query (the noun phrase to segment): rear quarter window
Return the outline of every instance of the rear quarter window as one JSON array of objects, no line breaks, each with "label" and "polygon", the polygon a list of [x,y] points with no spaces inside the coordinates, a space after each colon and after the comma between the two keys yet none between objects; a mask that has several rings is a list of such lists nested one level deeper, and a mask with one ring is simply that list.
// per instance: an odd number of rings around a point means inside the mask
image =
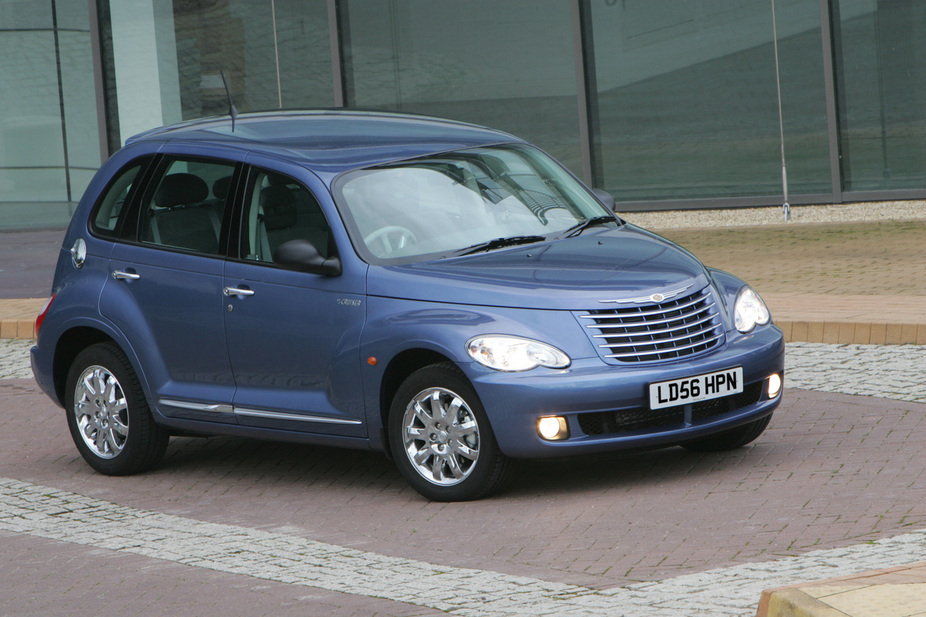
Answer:
[{"label": "rear quarter window", "polygon": [[142,171],[147,165],[150,159],[146,157],[132,162],[118,172],[114,178],[109,184],[95,206],[90,218],[92,231],[99,235],[106,237],[117,237],[129,201],[142,176]]}]

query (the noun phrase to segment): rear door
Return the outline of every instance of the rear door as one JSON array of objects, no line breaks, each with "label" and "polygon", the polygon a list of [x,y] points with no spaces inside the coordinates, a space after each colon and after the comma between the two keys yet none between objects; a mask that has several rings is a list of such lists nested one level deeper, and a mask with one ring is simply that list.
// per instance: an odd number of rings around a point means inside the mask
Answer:
[{"label": "rear door", "polygon": [[228,189],[238,167],[234,162],[181,156],[168,156],[161,160],[125,235],[132,241],[116,243],[111,258],[109,279],[104,286],[100,302],[100,311],[122,331],[137,354],[156,403],[163,413],[171,416],[223,422],[235,422],[231,407],[235,387],[225,342],[223,276],[228,224],[227,207]]}]

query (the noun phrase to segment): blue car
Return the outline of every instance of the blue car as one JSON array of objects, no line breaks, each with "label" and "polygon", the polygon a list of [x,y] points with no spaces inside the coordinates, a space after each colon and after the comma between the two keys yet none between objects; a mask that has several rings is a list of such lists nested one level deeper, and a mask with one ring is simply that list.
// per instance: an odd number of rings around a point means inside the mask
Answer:
[{"label": "blue car", "polygon": [[784,339],[758,294],[737,277],[705,267],[686,250],[616,217],[608,194],[590,190],[549,156],[510,134],[462,123],[398,114],[325,111],[242,115],[163,127],[134,137],[97,172],[76,210],[58,259],[51,298],[37,320],[38,338],[30,356],[37,383],[66,413],[71,435],[83,458],[98,472],[122,476],[152,468],[163,457],[170,435],[233,435],[384,451],[416,491],[433,500],[477,499],[501,487],[514,459],[534,459],[678,445],[697,450],[727,450],[745,445],[761,435],[782,397]]}]

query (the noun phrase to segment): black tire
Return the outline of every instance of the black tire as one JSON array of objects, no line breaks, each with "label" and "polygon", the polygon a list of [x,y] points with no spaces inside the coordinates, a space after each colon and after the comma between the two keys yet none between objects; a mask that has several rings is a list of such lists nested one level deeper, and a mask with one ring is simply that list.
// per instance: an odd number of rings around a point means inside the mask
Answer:
[{"label": "black tire", "polygon": [[747,445],[759,437],[769,425],[772,415],[769,415],[757,420],[711,436],[680,444],[687,449],[700,452],[723,451],[729,451]]},{"label": "black tire", "polygon": [[69,370],[65,395],[65,408],[71,436],[85,461],[98,472],[108,475],[129,475],[150,469],[157,465],[163,456],[169,441],[169,433],[154,421],[137,376],[122,351],[113,343],[99,343],[86,348],[77,355]]},{"label": "black tire", "polygon": [[417,492],[434,501],[462,501],[482,498],[499,489],[507,478],[511,462],[500,451],[483,407],[473,387],[461,372],[450,363],[424,367],[411,374],[400,386],[391,404],[388,422],[388,439],[397,468]]}]

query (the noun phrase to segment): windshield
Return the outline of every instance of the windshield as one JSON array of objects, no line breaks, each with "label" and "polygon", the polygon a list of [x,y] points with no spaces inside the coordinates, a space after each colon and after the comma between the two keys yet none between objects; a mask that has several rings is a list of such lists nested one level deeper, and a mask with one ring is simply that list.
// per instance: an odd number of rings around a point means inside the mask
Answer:
[{"label": "windshield", "polygon": [[522,145],[505,145],[462,150],[349,173],[337,182],[335,196],[345,217],[354,245],[365,259],[374,263],[402,261],[458,255],[551,239],[577,228],[590,219],[618,222],[588,191],[554,161],[535,148]]}]

